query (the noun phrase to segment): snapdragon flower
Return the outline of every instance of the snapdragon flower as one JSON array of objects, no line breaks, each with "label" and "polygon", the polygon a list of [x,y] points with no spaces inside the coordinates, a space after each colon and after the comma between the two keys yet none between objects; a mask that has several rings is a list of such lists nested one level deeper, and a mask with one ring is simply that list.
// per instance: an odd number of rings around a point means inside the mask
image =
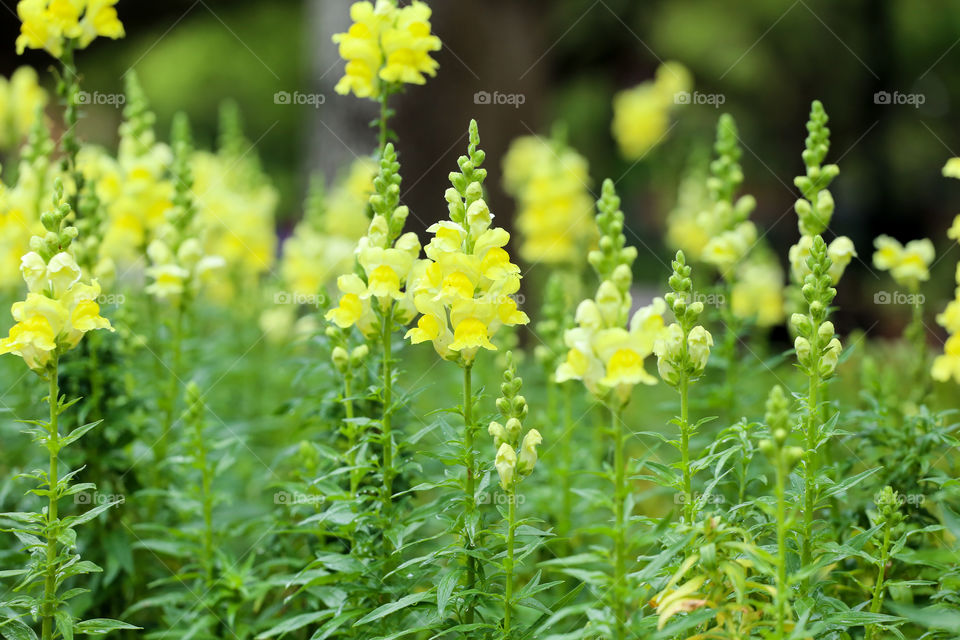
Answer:
[{"label": "snapdragon flower", "polygon": [[655,384],[657,379],[644,368],[645,359],[653,353],[655,343],[662,337],[665,329],[664,315],[667,309],[665,301],[659,297],[649,305],[638,309],[627,322],[632,304],[630,289],[632,282],[631,266],[636,257],[636,248],[625,246],[625,238],[622,232],[624,218],[612,181],[605,180],[598,206],[597,222],[602,234],[598,249],[591,252],[588,259],[602,280],[594,298],[581,301],[576,313],[576,327],[566,331],[564,340],[568,349],[565,361],[558,366],[556,381],[581,380],[589,391],[602,401],[614,401],[619,405],[625,405],[635,384]]},{"label": "snapdragon flower", "polygon": [[681,97],[691,89],[692,81],[689,71],[678,62],[666,62],[657,69],[654,80],[644,82],[633,88],[615,94],[613,105],[614,113],[612,132],[624,157],[631,160],[639,159],[666,137],[669,131],[671,114],[678,106],[688,102]]},{"label": "snapdragon flower", "polygon": [[920,282],[928,281],[930,276],[929,269],[935,258],[935,250],[932,242],[928,239],[913,240],[904,245],[889,236],[881,235],[875,239],[874,243],[876,248],[873,258],[873,265],[880,270],[889,271],[897,283],[912,290],[918,290]]},{"label": "snapdragon flower", "polygon": [[35,236],[30,240],[31,250],[21,257],[21,272],[28,291],[25,300],[13,304],[11,311],[17,323],[10,330],[7,338],[0,340],[0,354],[12,353],[22,358],[29,368],[42,375],[56,356],[76,347],[87,332],[100,329],[113,330],[108,320],[100,316],[98,301],[101,291],[96,279],[89,284],[83,282],[80,268],[70,250],[70,245],[77,235],[76,227],[65,226],[64,221],[70,211],[69,205],[62,204],[63,190],[59,183],[54,202],[54,210],[43,214],[42,222],[46,232],[44,236]]},{"label": "snapdragon flower", "polygon": [[438,222],[427,229],[434,236],[424,249],[427,258],[419,262],[411,278],[408,289],[413,295],[413,304],[420,315],[417,325],[405,335],[415,344],[430,341],[443,359],[460,360],[466,367],[472,364],[479,349],[497,350],[491,339],[501,327],[527,324],[530,318],[518,308],[513,296],[519,289],[521,278],[519,267],[512,263],[506,248],[510,236],[504,229],[492,226],[493,215],[484,200],[482,186],[487,170],[480,168],[486,154],[478,148],[479,136],[476,121],[471,121],[468,155],[459,158],[460,173],[451,173],[452,186],[445,194],[451,219]]},{"label": "snapdragon flower", "polygon": [[341,95],[352,93],[358,97],[378,100],[387,90],[385,86],[405,83],[422,85],[426,82],[425,76],[435,76],[439,64],[429,55],[442,47],[440,39],[431,34],[430,16],[431,11],[428,5],[418,0],[399,8],[394,0],[377,0],[376,4],[366,1],[353,3],[350,10],[352,24],[347,32],[333,35],[333,40],[339,47],[340,56],[347,61],[345,73],[334,89]]},{"label": "snapdragon flower", "polygon": [[57,59],[62,56],[67,46],[83,49],[100,36],[116,39],[124,37],[124,28],[118,17],[115,7],[118,0],[20,0],[17,6],[17,13],[22,23],[21,33],[16,42],[17,52],[22,55],[27,48],[45,50]]},{"label": "snapdragon flower", "polygon": [[559,141],[549,141],[533,136],[526,136],[514,140],[503,161],[504,187],[518,202],[516,225],[522,239],[520,254],[526,262],[576,266],[582,264],[584,258],[583,245],[589,245],[595,239],[594,206],[589,190],[589,171],[586,159]]}]

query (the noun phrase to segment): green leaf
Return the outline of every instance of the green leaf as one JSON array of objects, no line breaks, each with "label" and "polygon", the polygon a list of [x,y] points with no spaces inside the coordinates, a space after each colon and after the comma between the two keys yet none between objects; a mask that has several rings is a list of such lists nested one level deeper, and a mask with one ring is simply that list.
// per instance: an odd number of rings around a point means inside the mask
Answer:
[{"label": "green leaf", "polygon": [[10,619],[0,624],[0,634],[7,640],[37,640],[37,636],[35,632],[23,622],[18,619]]},{"label": "green leaf", "polygon": [[454,570],[446,574],[441,580],[437,588],[437,600],[438,614],[441,619],[444,617],[447,605],[459,578],[460,571]]},{"label": "green leaf", "polygon": [[359,620],[355,625],[358,626],[380,619],[402,609],[419,603],[433,596],[431,590],[426,592],[416,593],[408,595],[394,602],[379,607]]},{"label": "green leaf", "polygon": [[333,615],[331,611],[322,611],[302,614],[293,617],[283,621],[270,629],[259,634],[255,639],[262,640],[294,631],[308,625]]},{"label": "green leaf", "polygon": [[117,630],[137,630],[142,628],[124,622],[110,619],[98,618],[96,619],[91,619],[81,622],[76,625],[74,630],[76,634],[93,635],[105,634]]}]

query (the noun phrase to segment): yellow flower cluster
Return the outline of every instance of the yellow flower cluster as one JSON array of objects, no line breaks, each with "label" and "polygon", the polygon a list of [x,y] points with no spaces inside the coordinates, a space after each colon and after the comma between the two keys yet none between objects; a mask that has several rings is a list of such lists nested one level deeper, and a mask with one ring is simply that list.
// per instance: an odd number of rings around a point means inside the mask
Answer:
[{"label": "yellow flower cluster", "polygon": [[653,353],[656,342],[664,336],[667,305],[663,299],[657,298],[651,304],[636,311],[625,328],[632,304],[630,289],[632,281],[631,265],[636,256],[635,247],[625,247],[625,238],[622,233],[623,215],[612,181],[606,179],[598,204],[598,223],[603,234],[599,248],[590,253],[589,260],[603,279],[594,298],[581,301],[576,313],[576,327],[565,332],[564,341],[568,349],[566,360],[557,368],[556,381],[581,380],[589,391],[603,401],[614,399],[622,405],[626,403],[635,384],[656,384],[656,378],[644,369],[644,360]]},{"label": "yellow flower cluster", "polygon": [[[848,265],[857,254],[852,240],[845,236],[839,236],[828,245],[827,252],[831,262],[829,274],[834,285],[838,283]],[[808,235],[802,235],[797,243],[789,249],[789,258],[791,265],[791,273],[795,282],[802,283],[810,271],[808,262],[814,242],[814,236]]]},{"label": "yellow flower cluster", "polygon": [[147,249],[147,255],[151,264],[146,270],[146,274],[150,281],[146,288],[146,292],[161,300],[169,299],[176,300],[185,293],[194,294],[209,273],[225,267],[225,261],[219,256],[205,254],[202,242],[194,237],[183,239],[178,237],[178,231],[166,225]]},{"label": "yellow flower cluster", "polygon": [[779,325],[784,320],[784,274],[776,259],[757,258],[747,260],[738,267],[736,277],[731,288],[730,310],[737,317],[743,319],[751,319],[760,327],[770,327]]},{"label": "yellow flower cluster", "polygon": [[17,183],[10,188],[0,183],[0,288],[10,288],[18,285],[20,281],[20,257],[29,250],[31,236],[44,233],[39,219],[43,208],[42,201],[47,199],[52,190],[53,183],[58,171],[45,154],[41,153],[32,159],[25,159],[20,162],[17,178]]},{"label": "yellow flower cluster", "polygon": [[65,352],[75,347],[87,332],[98,329],[111,329],[109,321],[99,315],[100,287],[96,280],[87,285],[81,281],[81,271],[68,247],[76,235],[76,228],[63,226],[63,221],[70,212],[69,206],[58,204],[63,192],[61,188],[55,201],[56,209],[43,214],[43,222],[47,232],[45,236],[34,236],[30,242],[32,250],[22,256],[20,270],[28,288],[27,299],[12,305],[12,314],[17,323],[10,329],[8,337],[0,341],[0,354],[12,353],[23,358],[29,368],[42,374],[56,354]]},{"label": "yellow flower cluster", "polygon": [[873,257],[873,263],[876,268],[885,271],[889,271],[897,283],[912,290],[918,289],[920,283],[929,280],[929,268],[935,257],[935,250],[932,242],[928,239],[921,239],[908,242],[905,246],[896,240],[886,235],[880,235],[874,242],[876,250]]},{"label": "yellow flower cluster", "polygon": [[686,102],[680,98],[692,87],[692,79],[688,69],[676,62],[666,62],[657,69],[654,81],[645,81],[634,88],[620,92],[615,96],[613,104],[614,114],[612,133],[620,148],[622,154],[630,160],[639,159],[666,137],[670,126],[670,116],[675,107]]},{"label": "yellow flower cluster", "polygon": [[589,171],[586,159],[569,147],[533,136],[517,138],[512,144],[503,162],[504,187],[518,202],[516,225],[523,239],[519,254],[528,262],[556,265],[580,265],[585,257],[583,247],[593,241],[596,235],[594,220],[594,206],[589,191]]},{"label": "yellow flower cluster", "polygon": [[[955,292],[955,298],[949,302],[944,311],[937,316],[937,323],[944,327],[949,334],[944,347],[944,353],[935,358],[932,367],[931,376],[936,380],[945,382],[952,379],[960,385],[960,263],[957,264],[955,279],[957,286]],[[950,158],[943,169],[943,176],[960,179],[960,158]],[[952,240],[960,242],[960,214],[955,219],[948,235]]]},{"label": "yellow flower cluster", "polygon": [[278,193],[256,168],[241,166],[246,160],[221,153],[200,152],[194,154],[192,169],[195,180],[193,191],[196,197],[198,223],[206,232],[204,240],[204,254],[223,257],[230,273],[236,274],[237,282],[233,283],[218,278],[217,287],[210,291],[220,299],[231,299],[237,286],[247,286],[274,265],[277,240],[275,228],[275,213],[278,202]]},{"label": "yellow flower cluster", "polygon": [[420,262],[409,286],[416,309],[421,315],[417,325],[406,334],[414,344],[431,340],[439,356],[448,359],[458,359],[469,367],[479,349],[497,350],[491,339],[500,327],[528,324],[530,318],[518,308],[513,296],[519,289],[521,277],[519,267],[511,262],[506,247],[510,236],[504,229],[491,226],[493,217],[483,197],[483,181],[487,172],[480,168],[485,153],[478,149],[479,139],[476,122],[471,120],[469,153],[457,161],[462,172],[450,174],[453,187],[445,192],[451,219],[436,223],[427,230],[434,236],[425,248],[427,259]]},{"label": "yellow flower cluster", "polygon": [[400,235],[409,213],[407,206],[399,205],[400,181],[399,164],[392,144],[388,144],[384,151],[379,175],[375,182],[376,193],[371,196],[370,201],[375,213],[366,233],[358,242],[356,252],[358,272],[340,276],[336,282],[341,295],[339,305],[327,312],[326,319],[344,329],[355,326],[367,337],[375,336],[382,327],[381,318],[387,318],[390,327],[394,321],[403,325],[411,321],[415,313],[412,296],[408,284],[423,267],[418,261],[421,247],[416,234],[411,232]]},{"label": "yellow flower cluster", "polygon": [[100,254],[118,265],[128,266],[137,262],[153,239],[158,227],[164,223],[164,213],[172,207],[174,187],[168,176],[168,169],[172,160],[172,153],[166,144],[152,142],[145,146],[124,143],[122,138],[117,159],[98,147],[84,146],[78,155],[78,166],[88,184],[92,187],[105,212],[105,217]]},{"label": "yellow flower cluster", "polygon": [[308,206],[318,207],[318,211],[309,211],[283,246],[280,270],[283,280],[290,292],[299,296],[310,296],[318,293],[331,282],[334,276],[347,272],[352,268],[355,248],[370,221],[366,213],[368,200],[373,191],[373,179],[376,172],[376,164],[371,158],[357,159],[352,165],[346,178],[334,186],[329,196],[317,193],[313,198],[321,198],[322,202],[308,202]]},{"label": "yellow flower cluster", "polygon": [[16,43],[18,53],[22,54],[26,48],[43,49],[58,58],[64,54],[64,46],[68,44],[83,49],[99,36],[117,39],[124,36],[124,28],[118,17],[115,7],[118,0],[20,0],[17,6],[17,13],[22,23],[21,32]]},{"label": "yellow flower cluster", "polygon": [[441,42],[431,31],[429,6],[417,0],[404,7],[397,7],[395,0],[377,0],[376,5],[366,1],[357,2],[351,6],[352,25],[346,33],[334,34],[333,41],[339,45],[340,56],[346,61],[345,74],[335,87],[337,93],[345,95],[351,92],[361,98],[379,99],[385,92],[384,84],[425,84],[425,75],[434,76],[439,65],[429,54],[441,49]]},{"label": "yellow flower cluster", "polygon": [[40,117],[48,99],[46,92],[39,84],[36,72],[30,67],[23,66],[17,69],[9,79],[0,77],[0,149],[11,149],[25,138]]}]

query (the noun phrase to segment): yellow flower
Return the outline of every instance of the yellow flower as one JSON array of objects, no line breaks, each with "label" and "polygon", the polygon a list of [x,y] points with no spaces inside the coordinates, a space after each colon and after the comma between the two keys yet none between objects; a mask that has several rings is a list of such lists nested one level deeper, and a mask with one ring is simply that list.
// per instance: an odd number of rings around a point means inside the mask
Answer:
[{"label": "yellow flower", "polygon": [[947,236],[951,239],[960,242],[960,215],[957,215],[954,220],[950,228],[947,233]]},{"label": "yellow flower", "polygon": [[[854,257],[858,255],[851,240],[845,236],[841,236],[834,239],[828,247],[828,255],[831,260],[831,266],[829,272],[831,279],[834,284],[838,283],[847,267]],[[792,275],[795,282],[802,283],[811,270],[807,264],[813,244],[813,236],[803,235],[796,244],[789,249],[789,257]]]},{"label": "yellow flower", "polygon": [[944,382],[951,380],[951,379],[960,384],[960,334],[954,334],[949,337],[946,342],[944,348],[944,354],[940,355],[935,358],[932,366],[931,375],[933,379]]},{"label": "yellow flower", "polygon": [[702,253],[702,260],[714,266],[724,275],[742,260],[757,242],[757,231],[755,225],[749,221],[745,221],[733,229],[723,232],[709,240]]},{"label": "yellow flower", "polygon": [[378,99],[384,90],[383,83],[400,83],[425,84],[424,75],[435,76],[438,64],[429,54],[442,48],[440,39],[430,33],[430,8],[424,3],[416,0],[410,5],[398,8],[393,0],[378,0],[376,6],[367,1],[357,2],[351,6],[351,18],[353,23],[347,32],[333,35],[333,41],[339,45],[340,56],[347,61],[345,73],[334,89],[343,96],[351,92],[359,98]]},{"label": "yellow flower", "polygon": [[960,157],[949,158],[942,170],[942,176],[949,177],[960,179]]},{"label": "yellow flower", "polygon": [[17,12],[22,23],[21,34],[16,41],[18,53],[22,54],[26,48],[45,49],[56,58],[62,56],[65,42],[71,39],[78,48],[85,48],[99,36],[117,39],[124,36],[124,28],[118,17],[115,6],[118,0],[22,0],[18,3]]},{"label": "yellow flower", "polygon": [[42,111],[47,102],[47,94],[39,85],[37,75],[33,68],[25,66],[17,69],[9,79],[0,78],[0,148],[7,149],[13,147],[27,136],[39,117],[42,117]]},{"label": "yellow flower", "polygon": [[502,443],[498,449],[495,460],[495,464],[500,480],[501,487],[506,491],[514,479],[517,463],[517,456],[512,446],[507,443]]},{"label": "yellow flower", "polygon": [[664,138],[668,132],[671,112],[676,105],[684,103],[679,97],[684,92],[689,91],[692,82],[689,72],[680,64],[673,62],[666,62],[658,68],[655,80],[642,83],[636,87],[618,93],[614,98],[612,131],[623,155],[632,160],[641,158]]},{"label": "yellow flower", "polygon": [[582,380],[589,391],[601,398],[614,391],[622,398],[628,396],[632,387],[638,384],[656,385],[656,378],[644,368],[645,358],[653,353],[654,345],[663,334],[665,326],[666,303],[658,297],[651,304],[636,311],[630,322],[629,330],[614,325],[616,317],[604,316],[597,302],[588,299],[581,303],[577,311],[577,327],[566,332],[564,339],[569,350],[566,359],[557,369],[556,378],[558,382],[574,379]]},{"label": "yellow flower", "polygon": [[731,311],[737,317],[743,319],[753,319],[759,327],[770,327],[780,324],[784,317],[783,272],[775,261],[747,261],[738,271],[731,290]]},{"label": "yellow flower", "polygon": [[533,470],[538,460],[537,447],[542,444],[542,437],[538,430],[532,429],[526,433],[521,444],[520,455],[518,461],[518,471],[523,475],[529,475]]},{"label": "yellow flower", "polygon": [[928,239],[916,240],[909,242],[904,246],[894,239],[884,235],[875,238],[876,251],[873,258],[874,266],[881,270],[889,271],[897,283],[915,290],[921,282],[929,279],[929,268],[935,257],[935,252],[932,242]]},{"label": "yellow flower", "polygon": [[505,188],[518,200],[517,226],[522,238],[520,253],[527,262],[536,263],[579,265],[585,258],[584,245],[592,243],[597,235],[594,217],[594,206],[589,190],[589,174],[586,160],[571,149],[554,145],[537,137],[528,136],[519,138],[512,143],[503,163]]}]

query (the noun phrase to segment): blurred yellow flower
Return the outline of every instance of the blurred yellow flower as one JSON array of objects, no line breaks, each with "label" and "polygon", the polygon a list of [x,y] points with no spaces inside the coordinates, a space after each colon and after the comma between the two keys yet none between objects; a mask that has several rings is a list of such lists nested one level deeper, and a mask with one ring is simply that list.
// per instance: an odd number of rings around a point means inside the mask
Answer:
[{"label": "blurred yellow flower", "polygon": [[873,265],[880,270],[889,271],[897,283],[913,290],[919,287],[919,283],[929,279],[929,268],[935,258],[935,251],[932,242],[928,239],[910,241],[905,246],[896,240],[886,235],[881,235],[875,239],[876,252],[873,257]]},{"label": "blurred yellow flower", "polygon": [[333,35],[333,41],[339,45],[340,56],[346,61],[345,74],[334,88],[341,95],[352,93],[361,98],[379,99],[384,91],[384,83],[399,84],[425,84],[425,75],[434,76],[439,65],[429,54],[441,49],[441,42],[431,31],[429,6],[418,0],[407,6],[398,7],[394,0],[378,0],[375,6],[369,1],[356,2],[351,7],[351,18],[353,23],[347,32]]},{"label": "blurred yellow flower", "polygon": [[505,188],[518,202],[516,225],[522,239],[520,254],[529,263],[565,264],[573,266],[582,264],[586,256],[584,248],[595,240],[597,233],[594,221],[594,205],[589,190],[589,172],[586,160],[572,149],[531,135],[514,140],[503,162]]},{"label": "blurred yellow flower", "polygon": [[22,55],[26,48],[43,49],[58,58],[63,55],[65,47],[68,43],[80,49],[86,48],[93,40],[100,36],[116,39],[124,36],[124,28],[118,17],[115,7],[118,0],[20,0],[17,6],[17,13],[22,23],[21,32],[16,43],[18,53]]},{"label": "blurred yellow flower", "polygon": [[0,149],[9,149],[14,147],[25,138],[40,117],[48,99],[46,92],[39,84],[37,75],[33,68],[24,66],[17,69],[9,79],[0,77]]},{"label": "blurred yellow flower", "polygon": [[739,268],[731,290],[731,311],[737,317],[743,319],[752,319],[759,327],[769,327],[777,325],[783,321],[785,313],[784,304],[784,273],[775,260],[748,260]]},{"label": "blurred yellow flower", "polygon": [[634,88],[619,92],[614,98],[612,131],[623,155],[631,160],[639,159],[660,142],[668,133],[671,112],[677,105],[685,103],[680,97],[692,87],[692,79],[690,73],[684,66],[676,62],[666,62],[657,69],[655,80],[644,82]]}]

